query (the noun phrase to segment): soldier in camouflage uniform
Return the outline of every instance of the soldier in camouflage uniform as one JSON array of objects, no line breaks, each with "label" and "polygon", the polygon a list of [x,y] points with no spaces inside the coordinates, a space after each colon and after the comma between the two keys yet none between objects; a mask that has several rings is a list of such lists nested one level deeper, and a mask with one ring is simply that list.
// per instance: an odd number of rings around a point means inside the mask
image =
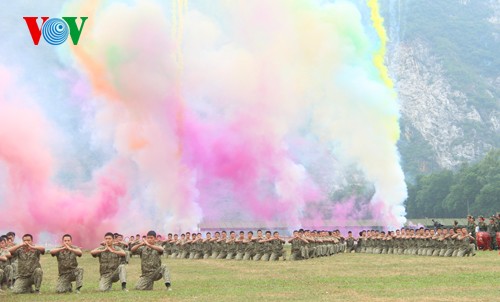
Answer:
[{"label": "soldier in camouflage uniform", "polygon": [[209,259],[212,255],[212,244],[211,239],[212,241],[211,233],[209,232],[206,233],[206,237],[202,242],[202,247],[203,259]]},{"label": "soldier in camouflage uniform", "polygon": [[479,216],[479,223],[478,221],[479,232],[486,232],[487,230],[487,223],[486,225],[485,220],[483,216]]},{"label": "soldier in camouflage uniform", "polygon": [[77,247],[72,245],[72,238],[70,234],[65,234],[62,239],[63,241],[63,245],[50,251],[50,253],[53,257],[57,257],[59,277],[57,281],[56,290],[57,293],[72,292],[72,282],[75,282],[76,288],[76,293],[79,293],[83,283],[83,268],[78,267],[77,258],[82,256],[82,251]]},{"label": "soldier in camouflage uniform", "polygon": [[490,245],[493,250],[497,250],[498,248],[496,243],[496,239],[497,225],[494,217],[491,217],[488,225],[487,226],[487,231],[489,234],[491,238],[491,242]]},{"label": "soldier in camouflage uniform", "polygon": [[242,260],[244,256],[245,252],[246,244],[245,237],[245,233],[242,231],[240,231],[239,236],[236,240],[235,242],[236,244],[236,253],[235,260]]},{"label": "soldier in camouflage uniform", "polygon": [[237,250],[236,241],[236,233],[233,231],[230,232],[230,237],[226,242],[226,248],[227,254],[225,259],[234,259],[236,255]]},{"label": "soldier in camouflage uniform", "polygon": [[275,240],[271,237],[271,233],[270,231],[266,231],[264,239],[260,241],[261,247],[261,256],[260,260],[264,261],[268,261],[270,257],[272,250],[272,245],[271,241]]},{"label": "soldier in camouflage uniform", "polygon": [[262,230],[258,230],[257,233],[257,238],[255,238],[255,243],[254,247],[255,247],[254,253],[253,260],[256,261],[260,260],[263,254],[262,251],[263,246],[261,242],[264,239]]},{"label": "soldier in camouflage uniform", "polygon": [[271,261],[275,261],[279,260],[279,257],[282,257],[285,262],[286,258],[286,250],[285,252],[283,245],[287,242],[281,238],[278,231],[273,232],[273,239],[271,242],[272,245],[271,250],[271,254],[269,260]]},{"label": "soldier in camouflage uniform", "polygon": [[131,253],[129,250],[129,244],[123,240],[123,235],[119,234],[114,234],[115,239],[115,243],[113,244],[124,250],[125,254],[126,254],[125,257],[122,258],[122,263],[127,264],[129,263],[130,259]]},{"label": "soldier in camouflage uniform", "polygon": [[302,259],[301,249],[302,243],[304,239],[300,238],[299,236],[299,232],[295,230],[294,232],[293,230],[293,237],[288,241],[291,245],[291,251],[290,260],[293,261],[297,260]]},{"label": "soldier in camouflage uniform", "polygon": [[172,238],[172,234],[171,233],[167,234],[167,239],[160,244],[163,246],[164,250],[163,256],[168,258],[168,257],[172,255],[172,243],[173,239]]},{"label": "soldier in camouflage uniform", "polygon": [[185,237],[187,236],[185,234],[181,234],[180,238],[176,244],[178,248],[178,254],[177,258],[181,259],[185,259],[187,255],[187,252],[186,241],[190,239]]},{"label": "soldier in camouflage uniform", "polygon": [[10,260],[11,255],[9,251],[6,247],[7,241],[7,237],[1,235],[0,240],[0,292],[3,285],[5,285],[8,287],[12,286],[11,285],[12,273],[12,267],[10,264]]},{"label": "soldier in camouflage uniform", "polygon": [[[10,277],[11,281],[11,285],[10,289],[13,289],[13,286],[17,277],[17,271],[18,263],[17,258],[16,256],[11,254],[11,257],[9,261],[12,269],[12,272]],[[15,240],[15,236],[16,236],[14,232],[11,231],[6,234],[7,238],[7,249],[11,249],[10,248],[15,246],[16,245]]]},{"label": "soldier in camouflage uniform", "polygon": [[10,248],[9,251],[13,256],[17,257],[18,261],[17,272],[18,276],[14,284],[13,293],[29,293],[33,292],[32,286],[35,285],[35,293],[40,293],[40,289],[43,276],[43,272],[40,263],[40,255],[45,254],[45,247],[33,245],[33,238],[31,234],[26,234],[22,237],[23,243]]},{"label": "soldier in camouflage uniform", "polygon": [[212,254],[210,258],[214,259],[218,259],[217,258],[220,252],[220,246],[218,242],[220,239],[220,232],[216,231],[214,234],[214,238],[213,238],[209,241],[211,245],[212,250]]},{"label": "soldier in camouflage uniform", "polygon": [[179,247],[177,243],[179,242],[178,234],[174,234],[171,244],[171,258],[177,258],[179,254]]},{"label": "soldier in camouflage uniform", "polygon": [[259,239],[253,237],[253,233],[254,232],[251,231],[247,232],[247,237],[245,241],[244,240],[245,252],[243,258],[243,260],[252,260],[256,253],[255,251],[256,251],[257,242],[255,242]]},{"label": "soldier in camouflage uniform", "polygon": [[99,289],[102,291],[109,291],[111,288],[113,283],[120,281],[122,286],[122,291],[128,291],[126,287],[126,266],[122,262],[122,257],[125,257],[125,252],[119,247],[113,244],[114,239],[113,237],[113,233],[106,233],[104,238],[105,240],[105,246],[101,246],[91,251],[91,256],[99,258],[100,268],[100,276]]},{"label": "soldier in camouflage uniform", "polygon": [[351,231],[348,232],[348,236],[346,239],[346,253],[352,253],[356,248],[356,240],[353,236]]},{"label": "soldier in camouflage uniform", "polygon": [[222,231],[221,234],[221,238],[217,241],[219,249],[217,259],[225,259],[227,256],[227,240],[228,240],[226,231]]},{"label": "soldier in camouflage uniform", "polygon": [[163,278],[167,290],[171,290],[170,274],[167,266],[161,263],[161,256],[165,250],[156,242],[156,233],[150,230],[147,234],[146,240],[139,244],[133,247],[133,251],[137,251],[141,258],[141,275],[136,285],[136,290],[152,290],[154,282]]}]

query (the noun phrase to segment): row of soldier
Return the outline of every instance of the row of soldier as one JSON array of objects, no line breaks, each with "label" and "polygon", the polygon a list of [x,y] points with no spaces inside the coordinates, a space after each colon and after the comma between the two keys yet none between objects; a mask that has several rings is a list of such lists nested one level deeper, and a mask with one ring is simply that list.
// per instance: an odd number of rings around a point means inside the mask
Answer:
[{"label": "row of soldier", "polygon": [[466,228],[439,228],[435,231],[434,229],[424,229],[423,227],[418,229],[404,229],[393,231],[387,233],[372,230],[360,232],[360,237],[356,239],[351,235],[346,239],[347,243],[346,252],[382,254],[414,255],[425,256],[437,256],[446,257],[457,256],[459,257],[475,255],[475,238],[469,234]]},{"label": "row of soldier", "polygon": [[[40,293],[43,276],[43,272],[40,262],[40,256],[45,254],[45,247],[33,244],[33,235],[26,234],[22,237],[23,243],[15,244],[15,235],[12,231],[5,236],[0,236],[0,288],[9,287],[13,293]],[[113,233],[105,233],[104,240],[100,246],[90,252],[92,256],[99,259],[99,270],[100,274],[99,285],[99,291],[110,291],[113,283],[120,282],[123,291],[127,291],[127,269],[125,261],[126,251],[119,246]],[[152,290],[154,282],[163,279],[167,290],[171,290],[170,274],[167,266],[161,263],[161,257],[164,251],[163,247],[156,240],[157,236],[154,231],[150,231],[141,242],[134,245],[131,251],[141,257],[141,275],[136,284],[136,290]],[[56,286],[56,292],[61,293],[72,292],[73,288],[72,283],[75,282],[75,292],[79,294],[83,284],[83,268],[78,265],[77,258],[82,256],[82,250],[73,244],[71,234],[65,234],[62,238],[62,245],[49,251],[50,255],[57,258],[58,266],[58,278]]]},{"label": "row of soldier", "polygon": [[[207,232],[204,237],[199,233],[168,234],[166,239],[162,243],[165,251],[164,256],[176,259],[224,259],[266,261],[276,261],[280,259],[287,260],[287,253],[284,247],[285,243],[290,243],[292,247],[290,260],[305,259],[336,254],[345,251],[344,239],[338,230],[332,232],[324,231],[294,231],[292,238],[282,238],[278,231],[267,231],[257,230],[256,234],[252,231],[237,233],[231,230],[228,236],[226,231],[215,232],[212,237],[212,232]],[[121,241],[122,247],[131,249],[140,241],[134,240],[127,243]]]}]

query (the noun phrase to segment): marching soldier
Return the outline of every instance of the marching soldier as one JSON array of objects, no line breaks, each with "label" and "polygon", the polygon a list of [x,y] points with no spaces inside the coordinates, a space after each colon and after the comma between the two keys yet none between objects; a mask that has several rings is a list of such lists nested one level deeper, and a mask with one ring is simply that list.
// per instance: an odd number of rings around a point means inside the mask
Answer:
[{"label": "marching soldier", "polygon": [[82,251],[77,247],[72,245],[72,238],[70,234],[66,234],[62,237],[63,245],[50,251],[50,253],[53,257],[57,257],[59,277],[57,281],[56,290],[57,293],[72,292],[72,282],[76,282],[76,293],[80,293],[80,290],[83,284],[83,268],[78,267],[77,258],[82,256]]}]

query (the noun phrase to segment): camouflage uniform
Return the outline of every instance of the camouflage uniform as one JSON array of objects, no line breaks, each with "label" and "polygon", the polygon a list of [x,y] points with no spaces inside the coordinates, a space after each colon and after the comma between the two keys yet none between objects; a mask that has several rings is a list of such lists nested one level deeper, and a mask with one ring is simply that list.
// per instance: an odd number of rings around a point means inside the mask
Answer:
[{"label": "camouflage uniform", "polygon": [[[0,261],[0,289],[2,285],[2,284],[7,283],[9,286],[12,279],[12,267],[9,260],[5,261]],[[0,249],[0,256],[5,256],[10,254],[7,249]]]},{"label": "camouflage uniform", "polygon": [[207,240],[208,241],[206,241],[202,243],[203,259],[209,259],[212,255],[212,242],[211,242]]},{"label": "camouflage uniform", "polygon": [[35,286],[35,290],[39,291],[42,282],[43,274],[39,260],[42,253],[38,250],[28,249],[24,247],[21,247],[12,254],[18,259],[17,268],[17,273],[18,275],[13,288],[13,293],[29,293],[33,292],[32,288],[33,284]]},{"label": "camouflage uniform", "polygon": [[292,260],[292,261],[301,259],[302,256],[301,251],[301,242],[304,242],[298,238],[293,238],[290,243],[291,243],[291,251],[290,260]]},{"label": "camouflage uniform", "polygon": [[218,241],[219,248],[219,252],[217,258],[218,259],[224,259],[226,258],[228,253],[227,252],[227,238],[223,239],[220,239],[219,243]]},{"label": "camouflage uniform", "polygon": [[153,290],[154,281],[157,281],[163,278],[166,284],[170,285],[170,274],[167,266],[161,263],[161,256],[163,252],[160,252],[154,249],[147,246],[140,246],[137,251],[141,258],[141,275],[136,285],[136,290]]},{"label": "camouflage uniform", "polygon": [[246,242],[248,243],[244,244],[245,248],[245,253],[243,257],[243,260],[252,260],[255,255],[256,248],[258,243],[255,240],[255,238],[251,239],[253,240]]},{"label": "camouflage uniform", "polygon": [[[114,253],[106,251],[92,257],[99,257],[100,269],[100,274],[99,289],[102,291],[108,291],[112,288],[112,283],[119,281],[122,283],[126,283],[126,276],[127,276],[125,264],[122,263],[122,257]],[[123,251],[120,247],[112,245],[112,248],[117,251]],[[107,247],[100,247],[99,250],[103,250]]]},{"label": "camouflage uniform", "polygon": [[490,247],[495,250],[497,249],[496,239],[496,235],[497,229],[496,224],[494,221],[490,221],[490,222],[487,226],[487,231],[489,234],[491,238],[491,240]]},{"label": "camouflage uniform", "polygon": [[350,252],[355,251],[355,241],[354,237],[348,237],[346,240],[346,253],[352,253]]},{"label": "camouflage uniform", "polygon": [[243,240],[236,242],[236,253],[235,260],[242,260],[244,256],[246,247],[246,242],[245,244]]},{"label": "camouflage uniform", "polygon": [[[75,284],[77,289],[81,288],[83,284],[83,268],[79,267],[78,268],[77,257],[73,252],[66,250],[62,250],[53,256],[57,257],[58,264],[58,268],[59,276],[57,281],[56,290],[57,293],[71,292],[72,288],[72,282],[76,282]],[[71,248],[76,248],[75,246],[71,246]]]},{"label": "camouflage uniform", "polygon": [[230,240],[226,241],[226,246],[227,254],[225,259],[234,259],[236,255],[237,250],[237,246],[235,240],[236,239],[228,239]]},{"label": "camouflage uniform", "polygon": [[279,260],[279,257],[283,257],[283,260],[286,260],[286,252],[283,247],[283,242],[279,239],[273,239],[275,240],[271,241],[271,254],[269,260],[271,261],[275,261]]}]

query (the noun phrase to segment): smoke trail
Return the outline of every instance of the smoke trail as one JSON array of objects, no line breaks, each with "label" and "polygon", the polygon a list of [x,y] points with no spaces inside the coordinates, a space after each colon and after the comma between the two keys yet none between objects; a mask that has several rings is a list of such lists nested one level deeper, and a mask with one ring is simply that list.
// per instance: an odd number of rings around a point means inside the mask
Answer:
[{"label": "smoke trail", "polygon": [[393,88],[393,82],[389,76],[387,68],[384,63],[386,50],[386,46],[388,38],[383,24],[384,20],[380,14],[378,0],[368,0],[367,3],[371,10],[371,19],[373,23],[375,29],[379,37],[381,45],[374,58],[374,63],[377,68],[380,72],[380,74],[384,82],[389,88]]}]

